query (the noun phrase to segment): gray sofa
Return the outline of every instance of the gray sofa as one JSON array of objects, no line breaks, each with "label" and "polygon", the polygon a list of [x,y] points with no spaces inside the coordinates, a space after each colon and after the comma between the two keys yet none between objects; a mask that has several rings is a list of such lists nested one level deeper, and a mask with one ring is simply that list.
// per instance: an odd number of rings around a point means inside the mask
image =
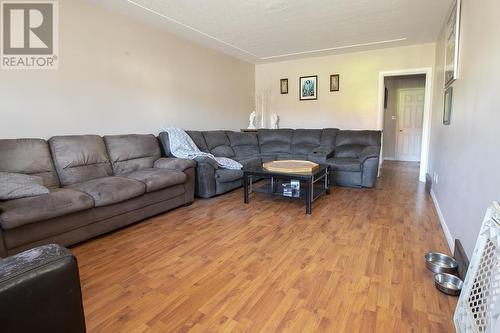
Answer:
[{"label": "gray sofa", "polygon": [[195,171],[196,162],[172,158],[162,158],[160,144],[154,135],[125,135],[111,136],[83,135],[81,136],[56,136],[47,141],[40,139],[16,139],[0,140],[0,171],[40,176],[51,193],[44,195],[0,201],[0,258],[39,245],[53,243],[64,245],[71,245],[93,237],[183,205],[191,203],[194,199]]},{"label": "gray sofa", "polygon": [[[377,179],[381,141],[381,131],[351,131],[328,128],[326,129],[261,129],[256,133],[245,133],[229,131],[186,131],[200,150],[221,157],[229,157],[241,163],[244,168],[251,168],[260,166],[264,162],[276,160],[290,159],[309,160],[319,163],[331,165],[332,174],[332,183],[342,186],[359,187],[373,187]],[[207,198],[224,193],[242,186],[243,171],[221,169],[210,159],[202,158],[197,160],[195,194],[200,197]],[[168,133],[162,132],[159,136],[166,155],[170,157]]]}]

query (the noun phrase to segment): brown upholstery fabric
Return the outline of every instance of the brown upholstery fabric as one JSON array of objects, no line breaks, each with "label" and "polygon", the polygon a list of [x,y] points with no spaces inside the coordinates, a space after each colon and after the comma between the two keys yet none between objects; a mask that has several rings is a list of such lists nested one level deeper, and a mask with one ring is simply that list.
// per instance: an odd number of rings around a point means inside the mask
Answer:
[{"label": "brown upholstery fabric", "polygon": [[59,181],[52,159],[48,144],[45,140],[39,139],[4,139],[0,141],[0,171],[26,174],[39,176],[44,179],[44,186],[49,187],[59,187]]},{"label": "brown upholstery fabric", "polygon": [[182,184],[186,181],[187,175],[181,171],[162,169],[152,168],[148,168],[131,172],[122,176],[142,182],[146,185],[146,192],[152,192],[169,187],[175,185]]},{"label": "brown upholstery fabric", "polygon": [[0,202],[0,224],[3,229],[12,229],[24,225],[50,219],[80,211],[93,208],[94,204],[93,199],[87,194],[69,189],[55,189],[50,194],[33,197],[12,200]]},{"label": "brown upholstery fabric", "polygon": [[196,166],[196,162],[193,160],[174,158],[161,158],[154,162],[154,168],[167,169],[181,171],[183,171],[189,168],[197,167]]},{"label": "brown upholstery fabric", "polygon": [[100,136],[94,135],[83,135],[79,136],[59,136],[51,138],[49,143],[55,166],[62,185],[65,186],[93,179],[110,176],[112,172],[105,145],[103,140]]},{"label": "brown upholstery fabric", "polygon": [[140,182],[132,179],[112,176],[113,177],[107,177],[99,178],[71,185],[69,188],[86,193],[94,199],[95,207],[99,207],[117,203],[133,198],[145,193],[146,185]]},{"label": "brown upholstery fabric", "polygon": [[146,168],[152,168],[155,161],[161,157],[161,150],[157,138],[152,135],[116,135],[114,136],[105,136],[104,139],[112,166],[114,175],[119,175]]}]

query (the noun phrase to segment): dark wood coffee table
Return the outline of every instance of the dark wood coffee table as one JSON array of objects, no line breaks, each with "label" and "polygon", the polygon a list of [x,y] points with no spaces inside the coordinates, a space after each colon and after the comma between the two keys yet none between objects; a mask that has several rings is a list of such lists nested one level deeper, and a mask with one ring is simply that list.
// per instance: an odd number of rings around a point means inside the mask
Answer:
[{"label": "dark wood coffee table", "polygon": [[[323,194],[330,194],[330,181],[329,183],[330,167],[327,165],[320,165],[318,169],[309,173],[293,173],[275,172],[267,170],[263,168],[249,169],[244,170],[244,203],[248,205],[250,194],[254,192],[264,193],[288,198],[305,200],[306,206],[306,214],[312,214],[312,203]],[[288,184],[292,181],[298,181],[300,184],[300,189],[290,194]],[[260,183],[255,184],[256,180]]]}]

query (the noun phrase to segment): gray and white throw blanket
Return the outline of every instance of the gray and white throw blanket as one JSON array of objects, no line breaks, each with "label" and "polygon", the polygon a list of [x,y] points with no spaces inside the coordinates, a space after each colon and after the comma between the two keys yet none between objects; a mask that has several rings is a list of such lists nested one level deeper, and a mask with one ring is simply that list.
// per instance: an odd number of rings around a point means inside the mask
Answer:
[{"label": "gray and white throw blanket", "polygon": [[212,154],[203,152],[199,149],[191,138],[184,130],[177,128],[165,128],[164,130],[168,133],[169,139],[170,150],[173,156],[184,159],[189,159],[193,160],[200,157],[204,157],[212,159],[222,168],[227,169],[233,169],[237,170],[242,169],[242,165],[236,161],[225,157],[216,157]]}]

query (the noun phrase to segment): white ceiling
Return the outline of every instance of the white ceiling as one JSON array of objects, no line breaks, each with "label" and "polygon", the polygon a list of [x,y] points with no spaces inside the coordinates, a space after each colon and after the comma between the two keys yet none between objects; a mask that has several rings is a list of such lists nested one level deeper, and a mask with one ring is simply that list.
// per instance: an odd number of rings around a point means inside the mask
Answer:
[{"label": "white ceiling", "polygon": [[452,0],[202,0],[92,0],[111,9],[133,17],[201,44],[254,63],[282,60],[291,58],[338,53],[342,53],[386,47],[394,47],[435,41]]}]

